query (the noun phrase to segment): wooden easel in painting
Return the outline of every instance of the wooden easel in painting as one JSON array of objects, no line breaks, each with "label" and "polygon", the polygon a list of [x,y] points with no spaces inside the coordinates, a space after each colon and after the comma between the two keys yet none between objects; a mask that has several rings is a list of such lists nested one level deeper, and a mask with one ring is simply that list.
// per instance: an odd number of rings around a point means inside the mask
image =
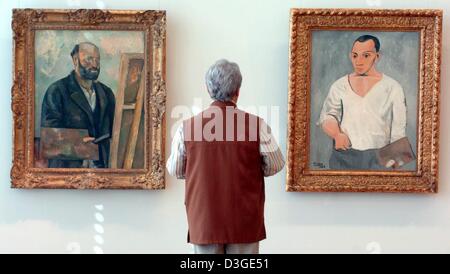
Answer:
[{"label": "wooden easel in painting", "polygon": [[[118,90],[116,94],[116,101],[112,140],[110,147],[110,168],[117,168],[127,169],[138,168],[143,168],[143,164],[145,152],[145,147],[141,147],[140,149],[136,149],[138,142],[143,144],[145,133],[143,109],[144,111],[145,91],[145,62],[143,54],[127,53],[122,53],[119,74],[119,81]],[[135,159],[138,153],[141,153],[139,159]]]}]

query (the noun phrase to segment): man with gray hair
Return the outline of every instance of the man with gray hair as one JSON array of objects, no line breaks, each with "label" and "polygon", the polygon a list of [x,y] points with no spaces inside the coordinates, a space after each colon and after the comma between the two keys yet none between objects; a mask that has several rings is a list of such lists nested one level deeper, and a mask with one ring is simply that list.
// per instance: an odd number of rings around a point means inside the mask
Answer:
[{"label": "man with gray hair", "polygon": [[206,84],[210,96],[214,101],[209,108],[197,115],[183,122],[175,134],[172,145],[172,151],[167,163],[167,168],[170,174],[186,181],[185,201],[189,230],[188,235],[188,242],[194,244],[195,253],[202,254],[259,254],[259,241],[266,238],[264,219],[264,178],[278,173],[284,166],[284,158],[267,125],[262,119],[238,109],[236,105],[239,95],[242,79],[238,65],[224,60],[220,60],[211,66],[206,75]]}]

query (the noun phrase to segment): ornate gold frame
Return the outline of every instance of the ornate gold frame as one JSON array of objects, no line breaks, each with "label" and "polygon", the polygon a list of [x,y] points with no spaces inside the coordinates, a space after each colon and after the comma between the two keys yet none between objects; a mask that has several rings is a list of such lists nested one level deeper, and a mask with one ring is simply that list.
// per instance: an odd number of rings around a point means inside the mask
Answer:
[{"label": "ornate gold frame", "polygon": [[[442,10],[388,10],[354,9],[292,9],[290,20],[290,48],[288,143],[287,191],[318,192],[397,192],[420,193],[438,193],[439,123],[440,72],[442,27]],[[310,81],[311,46],[311,31],[319,29],[354,30],[368,29],[372,30],[419,31],[421,39],[420,54],[420,92],[418,100],[417,170],[413,172],[339,171],[323,171],[309,170]]]},{"label": "ornate gold frame", "polygon": [[[12,91],[12,107],[14,123],[13,139],[14,144],[13,161],[11,172],[12,188],[54,188],[87,189],[160,189],[165,187],[164,176],[165,116],[166,92],[165,73],[166,11],[128,11],[106,10],[51,10],[17,9],[13,11],[12,27],[14,36],[14,75]],[[144,169],[125,170],[121,169],[67,169],[37,168],[33,167],[34,109],[34,61],[35,48],[34,41],[35,31],[44,29],[57,30],[139,30],[145,32],[146,36],[145,56],[146,62],[146,93],[145,112],[147,124],[146,129],[146,163]]]}]

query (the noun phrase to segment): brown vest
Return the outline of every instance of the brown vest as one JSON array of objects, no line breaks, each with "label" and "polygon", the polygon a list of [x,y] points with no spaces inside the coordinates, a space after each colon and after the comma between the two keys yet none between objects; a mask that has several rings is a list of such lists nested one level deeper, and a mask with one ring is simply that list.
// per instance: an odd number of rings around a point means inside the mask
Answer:
[{"label": "brown vest", "polygon": [[[196,244],[203,244],[250,243],[262,240],[266,237],[264,222],[264,180],[259,145],[259,118],[237,109],[235,103],[215,101],[208,109],[196,116],[184,121],[184,134],[187,158],[186,169],[186,188],[185,201],[189,228],[188,237],[188,242]],[[209,136],[211,131],[215,136]],[[211,126],[214,121],[216,127]]]}]

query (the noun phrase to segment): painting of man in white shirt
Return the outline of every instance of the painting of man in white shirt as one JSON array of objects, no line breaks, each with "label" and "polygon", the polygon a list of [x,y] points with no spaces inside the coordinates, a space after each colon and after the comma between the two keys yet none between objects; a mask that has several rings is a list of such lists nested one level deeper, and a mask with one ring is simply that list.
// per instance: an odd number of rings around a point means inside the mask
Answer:
[{"label": "painting of man in white shirt", "polygon": [[355,40],[349,56],[353,67],[353,72],[342,77],[333,83],[323,104],[318,124],[322,129],[333,141],[333,149],[328,166],[333,170],[351,169],[362,170],[377,170],[387,168],[379,165],[376,154],[377,150],[390,144],[406,136],[407,110],[405,95],[402,86],[393,78],[377,70],[376,65],[380,57],[381,42],[377,37],[370,35],[362,35]]}]

